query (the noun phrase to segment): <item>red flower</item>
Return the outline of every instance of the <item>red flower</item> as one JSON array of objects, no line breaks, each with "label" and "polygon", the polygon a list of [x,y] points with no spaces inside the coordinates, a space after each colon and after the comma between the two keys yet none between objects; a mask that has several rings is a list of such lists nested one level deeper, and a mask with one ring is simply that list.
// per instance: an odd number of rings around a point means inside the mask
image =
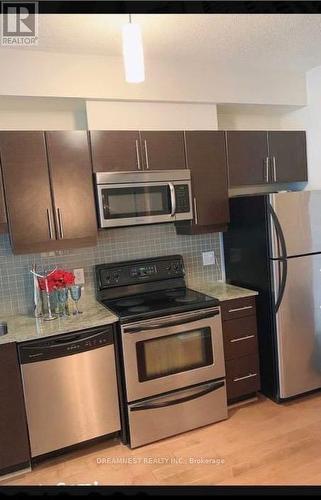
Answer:
[{"label": "red flower", "polygon": [[[70,286],[74,284],[75,277],[73,273],[62,269],[56,269],[47,279],[48,289],[50,293],[54,290]],[[46,290],[46,278],[38,278],[39,286],[41,290]]]}]

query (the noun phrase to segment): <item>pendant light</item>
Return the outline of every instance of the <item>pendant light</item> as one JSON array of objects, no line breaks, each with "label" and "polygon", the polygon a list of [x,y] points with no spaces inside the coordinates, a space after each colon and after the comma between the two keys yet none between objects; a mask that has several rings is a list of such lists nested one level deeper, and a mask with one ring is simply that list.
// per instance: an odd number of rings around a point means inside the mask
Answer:
[{"label": "pendant light", "polygon": [[123,56],[126,81],[130,83],[139,83],[145,81],[144,57],[141,30],[139,25],[131,22],[131,15],[129,15],[129,22],[122,26],[122,32]]}]

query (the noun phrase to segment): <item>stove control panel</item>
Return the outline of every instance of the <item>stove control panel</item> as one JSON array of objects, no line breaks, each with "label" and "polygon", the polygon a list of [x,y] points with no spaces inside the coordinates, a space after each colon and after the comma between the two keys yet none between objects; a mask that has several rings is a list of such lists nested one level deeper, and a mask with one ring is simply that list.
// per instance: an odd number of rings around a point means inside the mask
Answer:
[{"label": "stove control panel", "polygon": [[133,285],[145,282],[157,281],[172,278],[183,278],[185,273],[183,260],[181,256],[166,257],[151,259],[146,259],[139,261],[135,261],[119,263],[114,266],[109,264],[96,266],[96,271],[97,283],[100,289],[104,289],[118,286]]},{"label": "stove control panel", "polygon": [[136,266],[130,269],[130,276],[133,278],[137,278],[144,279],[144,278],[153,276],[157,275],[157,267],[154,263],[154,265],[148,265]]}]

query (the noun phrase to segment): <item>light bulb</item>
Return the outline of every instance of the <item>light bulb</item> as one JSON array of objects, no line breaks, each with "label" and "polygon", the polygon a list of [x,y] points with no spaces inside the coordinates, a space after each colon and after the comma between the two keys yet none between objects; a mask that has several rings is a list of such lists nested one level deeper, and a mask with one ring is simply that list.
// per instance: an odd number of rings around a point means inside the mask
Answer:
[{"label": "light bulb", "polygon": [[126,81],[130,83],[139,83],[145,81],[144,57],[142,39],[140,26],[134,23],[126,23],[122,28],[123,54]]}]

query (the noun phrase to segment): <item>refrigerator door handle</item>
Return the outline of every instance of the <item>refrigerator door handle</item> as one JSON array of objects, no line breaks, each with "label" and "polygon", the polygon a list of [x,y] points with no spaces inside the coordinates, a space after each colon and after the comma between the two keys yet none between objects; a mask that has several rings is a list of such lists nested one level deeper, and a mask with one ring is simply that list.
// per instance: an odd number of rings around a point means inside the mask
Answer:
[{"label": "refrigerator door handle", "polygon": [[281,268],[282,270],[280,274],[281,274],[281,279],[279,279],[278,286],[278,291],[275,306],[275,312],[277,313],[281,304],[284,294],[286,285],[287,275],[287,261],[288,260],[284,259],[283,260],[273,261],[273,262],[278,264]]},{"label": "refrigerator door handle", "polygon": [[287,251],[285,239],[282,229],[281,225],[275,212],[271,204],[268,204],[268,209],[274,226],[277,239],[278,243],[278,247],[282,254],[276,259],[274,259],[274,262],[277,262],[280,270],[279,275],[280,276],[278,284],[278,292],[275,305],[275,312],[277,312],[281,304],[284,295],[287,277],[288,264],[287,263]]},{"label": "refrigerator door handle", "polygon": [[271,219],[273,223],[278,242],[278,247],[279,247],[281,251],[281,255],[278,256],[278,258],[283,259],[287,259],[287,251],[285,238],[282,229],[281,225],[275,212],[271,204],[268,204],[268,211],[271,217]]}]

